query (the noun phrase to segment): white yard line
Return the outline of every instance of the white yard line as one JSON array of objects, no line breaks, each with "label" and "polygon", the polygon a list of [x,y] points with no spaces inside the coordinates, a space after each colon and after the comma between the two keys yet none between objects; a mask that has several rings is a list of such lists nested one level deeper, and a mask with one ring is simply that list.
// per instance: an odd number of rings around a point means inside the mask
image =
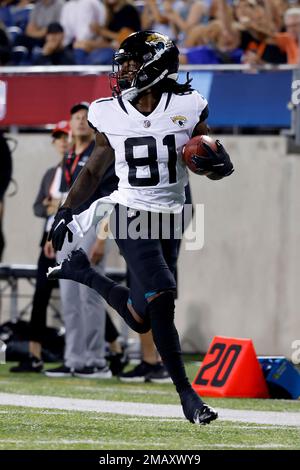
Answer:
[{"label": "white yard line", "polygon": [[[134,416],[170,418],[182,418],[183,416],[180,405],[166,405],[143,403],[122,402],[98,400],[67,398],[48,396],[24,395],[0,393],[0,405],[17,406],[36,408],[57,409],[62,410],[90,412],[109,413]],[[218,409],[220,419],[228,421],[271,425],[294,426],[300,427],[300,413],[294,412],[259,411],[241,410]]]},{"label": "white yard line", "polygon": [[[34,440],[35,447],[37,445],[41,445],[45,446],[49,445],[53,445],[57,447],[58,443],[61,445],[64,444],[68,445],[77,444],[88,444],[100,446],[108,446],[111,444],[115,445],[117,442],[119,446],[129,446],[127,441],[105,441],[89,439],[77,439],[79,440],[71,439],[59,439],[59,442],[57,439],[53,440],[49,439],[50,440]],[[281,448],[288,449],[295,449],[295,446],[283,444],[274,443],[258,444],[248,445],[250,444],[217,444],[201,444],[201,450],[212,448],[217,448],[224,449],[222,448],[235,449],[277,449]],[[12,439],[0,439],[0,444],[28,445],[28,440]],[[156,447],[160,448],[159,447],[165,445],[162,443],[156,443]],[[199,450],[199,445],[195,448]],[[190,447],[193,449],[193,446]]]}]

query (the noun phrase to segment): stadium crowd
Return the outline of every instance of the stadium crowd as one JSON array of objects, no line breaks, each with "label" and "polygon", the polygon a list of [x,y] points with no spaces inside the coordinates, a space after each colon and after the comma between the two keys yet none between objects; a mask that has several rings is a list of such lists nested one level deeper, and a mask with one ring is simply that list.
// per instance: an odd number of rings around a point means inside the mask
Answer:
[{"label": "stadium crowd", "polygon": [[113,53],[123,39],[132,32],[148,29],[158,30],[175,40],[181,52],[181,64],[215,64],[246,63],[255,65],[270,64],[298,64],[300,60],[299,46],[300,30],[300,2],[295,0],[121,0],[14,0],[1,0],[0,5],[0,65],[105,65],[111,63]]}]

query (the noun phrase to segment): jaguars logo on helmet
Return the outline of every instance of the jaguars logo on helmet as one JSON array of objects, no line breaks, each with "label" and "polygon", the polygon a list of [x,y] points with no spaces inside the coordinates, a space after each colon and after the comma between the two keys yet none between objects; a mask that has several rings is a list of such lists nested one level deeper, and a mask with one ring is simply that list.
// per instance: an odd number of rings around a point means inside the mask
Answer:
[{"label": "jaguars logo on helmet", "polygon": [[130,100],[134,98],[140,93],[155,85],[160,81],[166,78],[172,79],[176,81],[178,77],[179,59],[179,50],[173,41],[167,36],[155,31],[142,31],[132,34],[121,43],[120,48],[114,53],[114,62],[119,68],[125,61],[134,60],[140,65],[132,81],[126,80],[121,80],[119,69],[116,74],[113,68],[112,77],[117,80],[117,85],[114,91],[118,94],[122,94],[123,98]]}]

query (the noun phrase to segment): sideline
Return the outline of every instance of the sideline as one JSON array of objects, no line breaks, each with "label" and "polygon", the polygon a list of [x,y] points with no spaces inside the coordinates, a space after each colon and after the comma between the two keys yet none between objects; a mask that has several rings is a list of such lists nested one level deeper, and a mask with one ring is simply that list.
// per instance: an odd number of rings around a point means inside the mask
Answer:
[{"label": "sideline", "polygon": [[[85,399],[66,398],[51,396],[23,395],[0,393],[0,405],[29,407],[30,408],[37,408],[56,409],[74,411],[82,411],[104,413],[109,413],[134,416],[172,418],[183,418],[181,407],[178,405],[164,405],[144,403],[140,403],[109,401]],[[260,424],[278,425],[285,426],[300,426],[300,412],[251,411],[249,410],[235,410],[218,408],[219,420]]]}]

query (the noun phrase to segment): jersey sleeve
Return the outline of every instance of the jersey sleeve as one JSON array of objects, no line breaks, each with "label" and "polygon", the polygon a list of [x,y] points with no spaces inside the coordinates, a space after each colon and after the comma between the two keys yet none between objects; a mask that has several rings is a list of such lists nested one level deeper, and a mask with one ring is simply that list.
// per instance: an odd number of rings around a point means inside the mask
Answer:
[{"label": "jersey sleeve", "polygon": [[196,90],[194,93],[196,104],[195,109],[198,120],[198,121],[203,122],[208,116],[208,103],[206,99],[199,93]]},{"label": "jersey sleeve", "polygon": [[199,122],[203,122],[207,119],[208,115],[208,104],[207,100],[197,91],[195,89],[192,93],[192,101],[190,106],[192,107],[191,112],[191,117],[192,117],[189,130],[189,137],[191,138],[193,134],[193,132],[195,128]]},{"label": "jersey sleeve", "polygon": [[101,118],[100,107],[99,105],[98,107],[96,102],[92,102],[90,106],[89,107],[87,119],[90,126],[91,127],[96,131],[101,132]]}]

